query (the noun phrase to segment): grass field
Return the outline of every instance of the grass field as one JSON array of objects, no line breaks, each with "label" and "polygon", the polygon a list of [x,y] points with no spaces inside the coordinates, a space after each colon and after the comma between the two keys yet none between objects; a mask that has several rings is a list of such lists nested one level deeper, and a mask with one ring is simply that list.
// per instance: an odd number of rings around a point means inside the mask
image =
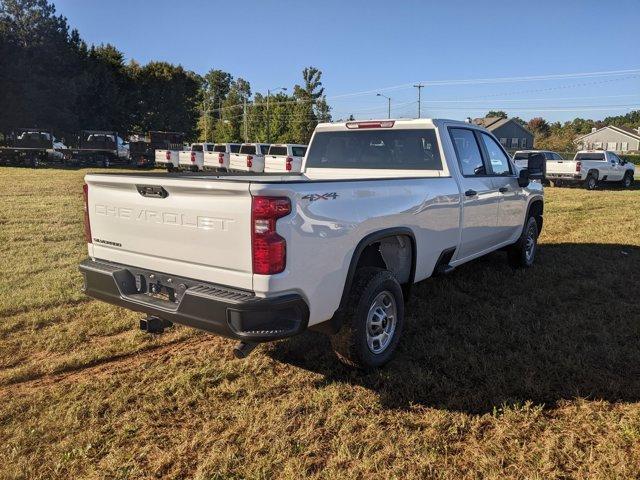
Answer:
[{"label": "grass field", "polygon": [[81,187],[84,171],[1,168],[0,181],[0,478],[373,478],[640,478],[640,190],[547,188],[544,229],[537,265],[529,271],[511,271],[502,252],[461,267],[449,276],[419,283],[407,308],[407,325],[397,358],[383,370],[365,373],[342,367],[330,351],[328,339],[313,333],[258,348],[246,361],[231,360],[232,342],[179,326],[156,338],[137,331],[138,314],[88,299],[81,292],[81,278],[76,265],[87,255],[83,244]]}]

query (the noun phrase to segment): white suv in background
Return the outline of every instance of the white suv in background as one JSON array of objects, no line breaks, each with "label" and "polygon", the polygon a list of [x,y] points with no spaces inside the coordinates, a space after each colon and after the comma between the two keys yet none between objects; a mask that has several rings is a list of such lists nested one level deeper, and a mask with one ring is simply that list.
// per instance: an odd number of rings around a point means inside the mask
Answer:
[{"label": "white suv in background", "polygon": [[204,170],[228,170],[230,162],[230,154],[239,152],[241,143],[218,143],[213,145],[213,151],[204,151]]},{"label": "white suv in background", "polygon": [[230,162],[229,169],[236,171],[254,172],[259,173],[264,172],[265,158],[269,148],[269,144],[257,143],[244,143],[240,146],[239,153],[230,153]]},{"label": "white suv in background", "polygon": [[300,172],[304,158],[307,149],[307,145],[291,144],[272,144],[270,147],[265,159],[264,173],[275,172]]}]

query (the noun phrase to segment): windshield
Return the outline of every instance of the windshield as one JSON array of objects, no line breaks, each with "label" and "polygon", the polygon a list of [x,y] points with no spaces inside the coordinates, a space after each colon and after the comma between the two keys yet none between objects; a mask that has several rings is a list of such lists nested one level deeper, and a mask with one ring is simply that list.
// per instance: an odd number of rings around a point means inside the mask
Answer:
[{"label": "windshield", "polygon": [[601,161],[605,160],[605,157],[603,152],[592,152],[590,153],[577,153],[574,159],[575,160],[590,160]]},{"label": "windshield", "polygon": [[359,168],[382,169],[422,170],[442,170],[442,165],[435,130],[431,129],[404,129],[384,130],[376,129],[375,130],[322,132],[316,133],[307,153],[307,167],[314,168]]},{"label": "windshield", "polygon": [[255,145],[241,145],[239,153],[242,154],[254,154],[256,153],[256,149]]}]

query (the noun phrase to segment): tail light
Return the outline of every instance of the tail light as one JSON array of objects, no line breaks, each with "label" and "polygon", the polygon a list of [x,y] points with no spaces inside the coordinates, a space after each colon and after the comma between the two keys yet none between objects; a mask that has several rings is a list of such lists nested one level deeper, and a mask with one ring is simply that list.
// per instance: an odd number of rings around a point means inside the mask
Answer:
[{"label": "tail light", "polygon": [[582,171],[581,170],[581,162],[579,161],[576,162],[576,167],[575,171],[578,172]]},{"label": "tail light", "polygon": [[218,158],[218,160],[219,164],[223,164],[224,162],[224,155],[223,153],[219,153]]},{"label": "tail light", "polygon": [[288,197],[275,197],[257,196],[252,198],[252,261],[254,274],[270,275],[282,272],[286,265],[286,240],[276,233],[276,223],[278,219],[291,213],[291,204]]},{"label": "tail light", "polygon": [[191,162],[194,163],[196,162],[196,154],[195,152],[191,152]]},{"label": "tail light", "polygon": [[286,159],[286,169],[287,171],[291,171],[292,169],[292,165],[293,159],[294,158],[288,157]]},{"label": "tail light", "polygon": [[348,129],[357,129],[378,128],[393,128],[395,121],[353,121],[345,123]]},{"label": "tail light", "polygon": [[170,151],[166,151],[165,156],[166,160],[169,161],[171,160],[171,153]]},{"label": "tail light", "polygon": [[83,188],[84,214],[84,236],[86,243],[92,243],[92,239],[90,223],[89,215],[88,194],[88,185],[84,183]]},{"label": "tail light", "polygon": [[249,169],[250,168],[252,167],[252,163],[253,157],[250,155],[248,155],[246,159],[246,165]]}]

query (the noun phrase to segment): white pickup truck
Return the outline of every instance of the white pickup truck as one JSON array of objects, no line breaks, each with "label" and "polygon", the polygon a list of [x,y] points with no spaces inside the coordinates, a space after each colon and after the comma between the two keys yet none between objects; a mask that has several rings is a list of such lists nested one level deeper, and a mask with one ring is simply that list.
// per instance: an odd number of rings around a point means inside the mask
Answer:
[{"label": "white pickup truck", "polygon": [[193,143],[189,149],[180,151],[179,154],[179,167],[182,169],[186,169],[195,172],[204,170],[204,152],[209,151],[213,151],[214,144],[210,143]]},{"label": "white pickup truck", "polygon": [[547,169],[546,174],[547,179],[557,186],[565,184],[583,184],[585,188],[592,190],[596,188],[599,182],[619,182],[624,188],[628,188],[633,184],[635,167],[632,163],[627,162],[619,157],[614,152],[599,150],[584,150],[576,153],[574,160],[549,160],[546,164]]},{"label": "white pickup truck", "polygon": [[231,153],[229,169],[232,171],[239,171],[259,173],[264,172],[265,162],[265,156],[269,148],[269,144],[253,143],[246,143],[241,145],[238,153]]},{"label": "white pickup truck", "polygon": [[[180,150],[176,149],[155,149],[155,165],[159,167],[166,168],[170,172],[175,171],[179,169],[179,154]],[[185,150],[188,147],[184,147]]]},{"label": "white pickup truck", "polygon": [[365,368],[383,365],[392,357],[403,330],[405,301],[413,284],[504,247],[513,266],[530,267],[537,253],[537,239],[543,225],[543,187],[539,181],[542,165],[529,164],[529,169],[518,170],[494,136],[480,127],[456,121],[420,119],[318,124],[311,141],[302,174],[276,176],[219,174],[88,174],[85,178],[85,233],[89,256],[80,266],[86,294],[151,316],[140,325],[153,332],[175,322],[239,340],[234,354],[244,357],[259,342],[281,339],[312,329],[332,334],[334,349],[345,363]]},{"label": "white pickup truck", "polygon": [[225,171],[229,170],[230,158],[231,153],[238,153],[240,149],[240,144],[236,143],[216,143],[211,151],[204,152],[204,170]]},{"label": "white pickup truck", "polygon": [[271,144],[265,158],[264,173],[275,173],[300,172],[304,158],[307,149],[307,145],[289,144]]}]

